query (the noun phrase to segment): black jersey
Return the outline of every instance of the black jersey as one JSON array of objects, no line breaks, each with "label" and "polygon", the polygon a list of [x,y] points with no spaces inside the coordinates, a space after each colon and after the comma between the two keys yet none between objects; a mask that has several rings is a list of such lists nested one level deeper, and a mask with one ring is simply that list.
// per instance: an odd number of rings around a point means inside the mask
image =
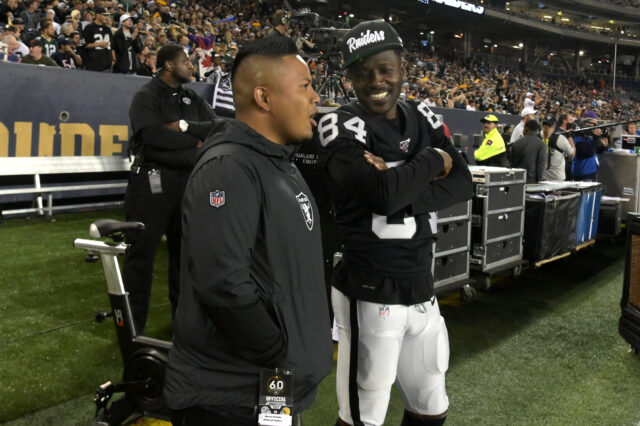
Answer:
[{"label": "black jersey", "polygon": [[[321,167],[327,178],[327,186],[335,205],[336,219],[341,231],[343,259],[334,272],[334,286],[350,297],[380,303],[414,304],[428,300],[433,294],[433,280],[430,273],[432,244],[436,232],[434,212],[472,197],[471,176],[467,166],[445,134],[441,123],[432,111],[423,103],[398,101],[398,120],[394,123],[368,116],[357,104],[345,106],[332,113],[325,114],[318,122],[318,138],[321,145],[320,156]],[[445,179],[433,180],[443,169],[443,158],[432,148],[439,148],[449,153],[453,160],[452,170]],[[383,158],[390,169],[380,172],[367,163],[364,157],[365,150]]]},{"label": "black jersey", "polygon": [[111,38],[112,34],[110,28],[105,25],[99,25],[92,23],[84,27],[83,36],[86,45],[93,43],[106,41],[110,43],[108,47],[104,47],[98,46],[90,48],[86,48],[85,68],[88,70],[99,71],[103,71],[111,67],[112,62],[111,43]]}]

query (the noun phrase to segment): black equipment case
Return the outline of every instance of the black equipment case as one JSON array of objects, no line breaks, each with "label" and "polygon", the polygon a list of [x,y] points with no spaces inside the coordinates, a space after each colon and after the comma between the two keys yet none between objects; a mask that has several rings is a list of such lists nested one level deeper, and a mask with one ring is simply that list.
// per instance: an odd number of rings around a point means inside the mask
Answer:
[{"label": "black equipment case", "polygon": [[640,352],[640,213],[629,213],[627,217],[627,233],[626,252],[625,269],[623,289],[621,301],[621,315],[618,328],[620,334],[632,347],[636,353]]}]

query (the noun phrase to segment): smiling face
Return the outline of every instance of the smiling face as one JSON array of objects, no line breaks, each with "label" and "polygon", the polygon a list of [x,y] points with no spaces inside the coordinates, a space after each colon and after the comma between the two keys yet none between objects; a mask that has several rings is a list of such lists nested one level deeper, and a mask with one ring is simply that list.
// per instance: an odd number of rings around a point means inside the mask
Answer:
[{"label": "smiling face", "polygon": [[357,97],[362,107],[371,115],[379,118],[394,119],[397,113],[397,100],[400,94],[403,77],[403,69],[400,55],[394,50],[386,50],[354,63],[348,68],[348,76],[352,82]]}]

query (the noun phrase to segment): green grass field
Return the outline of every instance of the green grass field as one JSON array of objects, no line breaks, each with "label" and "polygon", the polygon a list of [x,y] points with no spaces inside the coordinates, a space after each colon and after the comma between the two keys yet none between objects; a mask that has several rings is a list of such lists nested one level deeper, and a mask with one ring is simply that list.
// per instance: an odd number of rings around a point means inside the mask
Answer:
[{"label": "green grass field", "polygon": [[[461,303],[456,294],[441,296],[441,311],[447,322],[451,344],[451,364],[447,379],[450,408],[447,425],[640,425],[640,358],[630,353],[628,346],[617,333],[624,260],[624,246],[598,242],[595,248],[582,251],[562,261],[551,263],[537,270],[525,270],[519,279],[502,278],[490,293],[480,293],[472,303]],[[72,247],[73,238],[88,237],[88,226],[94,219],[106,217],[122,218],[120,211],[103,212],[56,215],[54,223],[40,218],[6,220],[0,224],[0,248],[4,255],[0,259],[0,421],[15,425],[86,425],[91,423],[93,412],[92,396],[96,386],[108,380],[118,380],[121,373],[120,358],[111,321],[98,325],[92,318],[97,310],[109,307],[100,263],[85,264],[83,251]],[[170,338],[170,309],[166,294],[166,249],[164,244],[158,258],[148,333],[153,337]],[[305,426],[330,425],[335,420],[337,409],[333,372],[321,385],[316,403],[304,416]],[[402,413],[402,405],[394,393],[385,424],[398,426]]]}]

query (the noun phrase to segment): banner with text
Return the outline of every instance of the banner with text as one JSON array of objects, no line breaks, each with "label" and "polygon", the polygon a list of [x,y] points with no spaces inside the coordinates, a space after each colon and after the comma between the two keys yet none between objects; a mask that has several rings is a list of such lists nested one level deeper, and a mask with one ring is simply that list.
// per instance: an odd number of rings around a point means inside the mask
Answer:
[{"label": "banner with text", "polygon": [[[140,87],[149,81],[148,77],[132,76],[20,64],[0,61],[0,91],[3,95],[0,111],[0,157],[59,156],[103,156],[126,155],[131,131],[128,113],[132,97]],[[211,88],[203,83],[189,83],[189,87],[207,99],[211,98]]]}]

